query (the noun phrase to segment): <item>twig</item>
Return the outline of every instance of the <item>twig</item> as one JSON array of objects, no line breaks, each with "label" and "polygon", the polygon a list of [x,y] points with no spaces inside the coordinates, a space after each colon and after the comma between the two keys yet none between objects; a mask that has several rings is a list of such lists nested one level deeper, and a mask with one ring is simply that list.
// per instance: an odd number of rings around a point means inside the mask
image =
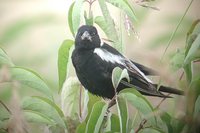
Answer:
[{"label": "twig", "polygon": [[200,59],[193,61],[195,63],[200,62]]},{"label": "twig", "polygon": [[180,76],[179,81],[183,78],[184,72],[185,71],[183,71]]},{"label": "twig", "polygon": [[138,128],[135,132],[136,133],[138,133],[142,128],[143,130],[145,123],[146,125],[147,120],[145,119],[143,119],[140,124]]},{"label": "twig", "polygon": [[0,102],[7,111],[11,114],[12,114],[8,107],[0,100]]},{"label": "twig", "polygon": [[108,104],[108,109],[112,107],[112,106],[116,104],[116,95],[115,95]]},{"label": "twig", "polygon": [[82,86],[80,86],[80,90],[79,101],[79,113],[81,120],[82,118],[82,105],[81,107],[82,103],[81,105],[82,97]]},{"label": "twig", "polygon": [[86,1],[89,5],[89,17],[91,17],[92,13],[91,7],[92,9],[92,4],[97,0],[85,0],[85,3]]},{"label": "twig", "polygon": [[176,27],[171,35],[171,36],[167,44],[167,47],[166,47],[162,56],[160,60],[160,62],[163,60],[164,56],[172,41],[176,33],[182,22],[190,7],[194,0],[191,0],[183,15],[179,21]]},{"label": "twig", "polygon": [[0,128],[0,130],[5,130],[3,131],[8,132],[8,131],[7,127],[6,129],[4,128]]},{"label": "twig", "polygon": [[91,5],[97,0],[85,0],[85,2],[87,2]]},{"label": "twig", "polygon": [[111,43],[114,43],[114,41],[109,39],[104,38],[100,38],[103,40]]},{"label": "twig", "polygon": [[152,128],[154,126],[144,126],[146,127],[142,127],[145,128]]},{"label": "twig", "polygon": [[[166,97],[162,99],[159,104],[155,107],[156,109],[160,107],[161,104],[165,101],[167,97]],[[171,94],[166,95],[169,96]]]},{"label": "twig", "polygon": [[151,6],[146,4],[137,4],[139,5],[146,8],[152,9],[158,11],[160,11],[160,9],[156,7]]}]

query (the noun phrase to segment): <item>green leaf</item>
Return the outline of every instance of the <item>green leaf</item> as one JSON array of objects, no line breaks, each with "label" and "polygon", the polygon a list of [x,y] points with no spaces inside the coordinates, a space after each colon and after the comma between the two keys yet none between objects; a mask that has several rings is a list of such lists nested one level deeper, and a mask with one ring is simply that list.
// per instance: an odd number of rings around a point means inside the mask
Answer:
[{"label": "green leaf", "polygon": [[189,63],[183,66],[183,67],[186,74],[187,81],[190,83],[192,79],[193,76],[192,63]]},{"label": "green leaf", "polygon": [[73,23],[72,16],[74,4],[76,2],[73,2],[70,7],[68,11],[68,23],[70,30],[70,31],[72,34],[74,38],[75,34],[73,28]]},{"label": "green leaf", "polygon": [[88,17],[86,12],[85,10],[84,15],[86,25],[93,25],[94,18],[93,17],[93,13],[91,11],[91,13]]},{"label": "green leaf", "polygon": [[189,63],[194,60],[199,59],[200,59],[200,34],[199,34],[193,43],[191,47],[188,52],[188,53],[185,58],[184,63],[185,65]]},{"label": "green leaf", "polygon": [[94,22],[101,28],[108,38],[112,38],[109,36],[111,35],[111,31],[110,31],[108,23],[106,22],[103,16],[97,16],[96,18],[95,16]]},{"label": "green leaf", "polygon": [[55,109],[60,116],[60,117],[64,117],[64,115],[60,108],[53,102],[50,100],[46,98],[38,96],[33,96],[33,98],[36,98],[41,100],[45,102]]},{"label": "green leaf", "polygon": [[129,102],[135,107],[143,114],[145,119],[149,119],[147,120],[153,125],[157,124],[156,123],[155,117],[154,117],[152,113],[153,113],[153,108],[146,98],[139,93],[135,88],[127,88],[129,89],[125,89],[121,91],[120,91],[119,95],[121,96]]},{"label": "green leaf", "polygon": [[11,60],[3,49],[0,47],[0,66],[5,65],[5,64],[10,66],[14,66],[14,65]]},{"label": "green leaf", "polygon": [[177,51],[174,55],[170,61],[171,66],[174,71],[176,71],[184,66],[183,65],[183,64],[185,56],[185,51],[181,50],[177,50]]},{"label": "green leaf", "polygon": [[5,108],[6,107],[2,105],[4,104],[0,103],[0,121],[4,121],[9,119],[10,117],[10,112],[7,112],[9,111]]},{"label": "green leaf", "polygon": [[80,91],[81,85],[77,78],[75,78],[69,77],[65,82],[62,89],[61,94],[61,100],[62,110],[64,111],[65,115],[71,117],[71,118],[75,118],[79,112],[79,107]]},{"label": "green leaf", "polygon": [[186,55],[187,55],[193,43],[197,37],[199,35],[195,34],[191,34],[191,36],[190,34],[187,40],[186,41],[185,51],[186,49],[185,54]]},{"label": "green leaf", "polygon": [[78,126],[76,130],[76,133],[85,133],[86,127],[86,123],[84,122],[79,125]]},{"label": "green leaf", "polygon": [[38,123],[50,125],[56,125],[55,121],[52,119],[51,119],[45,115],[42,114],[42,113],[34,111],[29,110],[25,110],[24,113],[25,117],[28,122]]},{"label": "green leaf", "polygon": [[9,133],[5,130],[8,126],[8,121],[1,121],[0,119],[0,133]]},{"label": "green leaf", "polygon": [[65,40],[60,47],[58,53],[58,67],[59,83],[59,92],[61,91],[63,84],[64,83],[67,76],[69,70],[68,67],[68,63],[71,58],[69,57],[70,55],[70,49],[74,43],[74,41],[70,40]]},{"label": "green leaf", "polygon": [[190,48],[191,48],[192,44],[198,35],[199,33],[200,35],[200,23],[198,22],[200,22],[199,18],[198,20],[194,21],[192,25],[187,33],[186,42],[186,55],[187,55]]},{"label": "green leaf", "polygon": [[[154,109],[154,110],[156,117],[156,125],[152,125],[153,128],[160,131],[160,132],[164,133],[168,132],[168,128],[165,122],[162,120],[160,115],[161,115],[160,113],[159,115],[155,113],[159,112],[161,111],[157,108],[158,109]],[[147,123],[148,125],[148,120]]]},{"label": "green leaf", "polygon": [[129,83],[130,80],[127,69],[123,69],[123,71],[121,68],[117,67],[115,67],[112,72],[112,80],[113,86],[116,90],[121,80],[125,78],[126,79],[127,79]]},{"label": "green leaf", "polygon": [[49,120],[53,120],[56,124],[57,125],[61,126],[60,127],[65,129],[66,127],[65,123],[63,119],[59,113],[59,112],[56,107],[52,104],[50,104],[50,101],[49,101],[44,98],[40,99],[42,98],[36,97],[28,97],[23,100],[23,102],[22,107],[24,111],[30,111],[34,112],[38,114],[42,114],[42,116]]},{"label": "green leaf", "polygon": [[99,5],[101,9],[102,13],[104,17],[104,19],[108,26],[107,27],[107,32],[108,30],[110,34],[107,35],[109,35],[108,38],[112,41],[114,41],[114,47],[120,51],[122,51],[122,43],[121,45],[120,40],[117,33],[118,33],[116,29],[115,30],[115,25],[113,20],[112,17],[111,17],[105,1],[106,0],[99,0],[98,3],[99,1]]},{"label": "green leaf", "polygon": [[94,95],[89,92],[88,93],[88,97],[84,97],[86,98],[90,98],[85,101],[88,101],[87,106],[87,111],[88,109],[87,113],[88,112],[86,120],[86,122],[89,118],[95,103],[99,102],[100,100],[101,102],[101,98],[96,96],[97,95]]},{"label": "green leaf", "polygon": [[85,0],[76,0],[72,10],[72,16],[73,30],[76,35],[76,33],[80,25],[81,17],[82,10],[83,4]]},{"label": "green leaf", "polygon": [[[200,95],[200,88],[199,90],[200,82],[200,76],[199,75],[195,77],[194,77],[191,82],[190,85],[190,89],[189,87],[188,93],[191,93],[192,95],[192,99],[196,100],[195,99],[199,96],[197,95]],[[189,107],[191,105],[190,103]]]},{"label": "green leaf", "polygon": [[108,120],[108,124],[106,125],[110,126],[108,128],[109,131],[116,132],[120,132],[120,121],[118,115],[114,114],[110,114]]},{"label": "green leaf", "polygon": [[196,99],[194,113],[193,114],[193,118],[198,118],[200,114],[200,94],[197,99]]},{"label": "green leaf", "polygon": [[55,133],[69,133],[69,131],[65,130],[67,129],[62,128],[57,125],[53,126],[50,126],[48,130],[50,130],[46,132]]},{"label": "green leaf", "polygon": [[40,92],[45,95],[51,99],[53,98],[52,93],[50,89],[44,81],[38,74],[31,70],[24,68],[18,67],[15,67],[11,68],[12,79],[15,80],[19,81],[21,84],[26,85]]},{"label": "green leaf", "polygon": [[173,118],[171,121],[171,124],[173,128],[173,133],[181,133],[183,130],[185,126],[185,122],[181,120]]},{"label": "green leaf", "polygon": [[86,127],[86,132],[89,133],[99,133],[101,125],[103,121],[103,119],[108,107],[108,104],[107,104],[103,102],[100,101],[94,104],[94,105],[88,121]]},{"label": "green leaf", "polygon": [[119,132],[120,130],[120,126],[119,117],[117,115],[113,114],[112,113],[110,120],[111,118],[111,131],[115,132]]},{"label": "green leaf", "polygon": [[128,115],[128,111],[127,106],[126,99],[122,98],[124,97],[118,96],[117,99],[117,106],[118,114],[120,122],[120,133],[125,133],[127,132],[128,124],[128,118],[129,120]]},{"label": "green leaf", "polygon": [[168,133],[173,133],[173,128],[171,124],[171,120],[172,120],[171,116],[166,112],[162,113],[161,117],[159,118],[161,118],[164,123],[165,121],[165,125],[166,124],[168,129]]},{"label": "green leaf", "polygon": [[130,5],[127,0],[106,0],[107,2],[117,7],[125,12],[125,14],[126,14],[130,17],[132,21],[137,20],[136,16],[134,12],[134,11]]}]

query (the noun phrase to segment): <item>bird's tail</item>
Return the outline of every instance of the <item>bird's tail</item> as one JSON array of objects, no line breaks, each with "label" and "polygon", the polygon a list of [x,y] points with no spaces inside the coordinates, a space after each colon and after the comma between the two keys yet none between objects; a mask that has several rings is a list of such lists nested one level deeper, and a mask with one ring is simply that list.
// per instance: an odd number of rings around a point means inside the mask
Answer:
[{"label": "bird's tail", "polygon": [[[161,86],[163,85],[159,86],[159,88],[158,90],[162,92],[164,92],[172,94],[180,95],[184,95],[184,92],[181,90],[179,90],[171,87]],[[155,84],[154,85],[157,89],[158,86],[159,85]]]}]

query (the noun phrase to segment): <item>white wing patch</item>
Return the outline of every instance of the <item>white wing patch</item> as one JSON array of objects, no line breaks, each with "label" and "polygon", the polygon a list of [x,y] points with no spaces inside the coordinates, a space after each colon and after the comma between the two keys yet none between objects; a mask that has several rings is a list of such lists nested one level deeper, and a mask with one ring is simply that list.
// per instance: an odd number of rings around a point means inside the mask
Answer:
[{"label": "white wing patch", "polygon": [[133,63],[129,61],[129,63],[131,63],[131,66],[144,77],[146,81],[151,82],[149,83],[154,83],[146,76],[145,75],[136,65],[133,64]]},{"label": "white wing patch", "polygon": [[129,62],[133,68],[134,69],[141,75],[142,75],[143,78],[147,81],[151,83],[153,82],[147,77],[145,75],[142,71],[140,71],[138,67],[133,64],[132,62],[127,59],[124,58],[124,57],[117,55],[115,55],[111,53],[104,49],[100,48],[95,48],[94,50],[94,54],[95,53],[103,60],[107,62],[116,63],[120,64],[126,67],[127,68],[128,68],[126,64],[125,65],[125,60]]},{"label": "white wing patch", "polygon": [[95,53],[103,60],[107,62],[116,63],[124,65],[124,62],[122,61],[123,59],[121,56],[115,55],[111,53],[106,50],[99,48],[95,48],[94,50],[94,54]]},{"label": "white wing patch", "polygon": [[104,42],[101,40],[100,39],[101,43],[100,41],[100,46],[103,46]]}]

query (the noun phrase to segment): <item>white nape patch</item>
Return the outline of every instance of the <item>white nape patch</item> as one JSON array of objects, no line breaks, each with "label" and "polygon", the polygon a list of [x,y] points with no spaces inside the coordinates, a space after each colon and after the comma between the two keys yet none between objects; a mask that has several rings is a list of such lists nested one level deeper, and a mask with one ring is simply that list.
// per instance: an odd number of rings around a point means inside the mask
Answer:
[{"label": "white nape patch", "polygon": [[108,62],[121,64],[124,65],[123,60],[122,62],[123,58],[121,56],[115,55],[111,53],[106,50],[99,48],[95,48],[94,50],[94,54],[95,53],[103,60]]}]

